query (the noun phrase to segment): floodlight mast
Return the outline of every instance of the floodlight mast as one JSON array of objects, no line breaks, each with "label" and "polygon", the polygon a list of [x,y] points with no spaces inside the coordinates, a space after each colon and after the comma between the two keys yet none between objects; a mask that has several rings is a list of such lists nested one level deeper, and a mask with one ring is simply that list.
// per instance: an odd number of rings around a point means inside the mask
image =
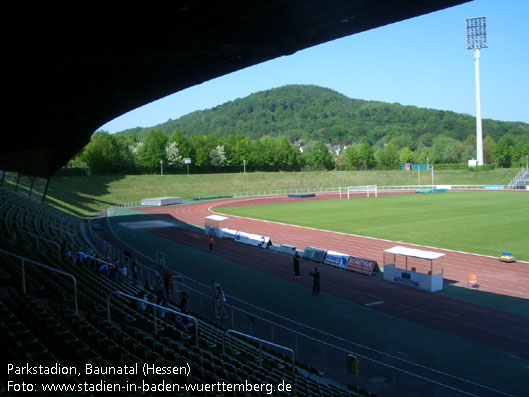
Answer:
[{"label": "floodlight mast", "polygon": [[482,127],[481,112],[480,89],[480,77],[479,70],[480,48],[488,48],[486,25],[486,17],[479,17],[475,18],[470,18],[466,19],[467,39],[467,49],[474,49],[475,67],[476,99],[476,138],[477,160],[477,165],[483,165],[483,146]]}]

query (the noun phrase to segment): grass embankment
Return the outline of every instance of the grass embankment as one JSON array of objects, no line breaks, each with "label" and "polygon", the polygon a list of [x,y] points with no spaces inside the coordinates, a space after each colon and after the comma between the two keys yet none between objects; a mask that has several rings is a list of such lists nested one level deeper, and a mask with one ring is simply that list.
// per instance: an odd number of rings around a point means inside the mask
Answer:
[{"label": "grass embankment", "polygon": [[364,199],[298,202],[292,204],[268,205],[251,207],[223,208],[218,211],[224,214],[241,216],[371,237],[392,240],[398,240],[403,242],[495,256],[499,256],[504,251],[512,251],[519,260],[529,260],[527,245],[529,202],[527,194],[503,192],[457,192],[459,193],[394,196],[381,196],[376,199]]},{"label": "grass embankment", "polygon": [[[414,185],[418,183],[418,173],[399,171],[344,171],[330,172],[291,172],[265,173],[261,172],[241,174],[169,175],[119,175],[101,176],[55,177],[51,180],[47,198],[48,203],[80,217],[86,217],[115,204],[141,200],[142,198],[172,196],[181,197],[186,200],[202,197],[230,196],[237,192],[253,192],[266,190],[349,186],[358,185]],[[515,168],[478,172],[460,170],[454,171],[435,171],[434,184],[491,184],[506,185],[520,170]],[[421,184],[431,184],[431,173],[422,171],[421,176]]]}]

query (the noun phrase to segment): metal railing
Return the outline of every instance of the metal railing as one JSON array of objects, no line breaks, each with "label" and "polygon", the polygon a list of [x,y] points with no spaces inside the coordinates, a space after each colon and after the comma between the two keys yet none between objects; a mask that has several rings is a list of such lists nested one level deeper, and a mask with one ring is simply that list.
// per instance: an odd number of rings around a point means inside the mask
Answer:
[{"label": "metal railing", "polygon": [[[233,194],[233,198],[268,197],[292,194],[326,194],[335,194],[339,195],[343,198],[345,198],[348,190],[352,186],[345,186],[341,187],[329,187],[284,189],[278,190],[249,191],[243,192],[236,192]],[[439,184],[423,184],[419,185],[377,185],[377,191],[405,191],[425,189],[434,189],[440,187],[450,186],[449,190],[486,190],[486,185],[461,185]],[[501,186],[505,189],[510,189],[511,184],[507,185],[494,185],[497,186]],[[362,188],[366,186],[358,186]]]},{"label": "metal railing", "polygon": [[[102,238],[96,233],[91,225],[92,218],[87,221],[89,225],[88,229],[88,233],[92,243],[101,255],[120,259],[120,264],[127,266],[128,274],[132,277],[136,277],[136,280],[149,285],[155,285],[159,277],[161,276],[160,271],[152,268],[124,255],[123,250],[118,249]],[[133,272],[133,266],[136,265],[136,269]],[[133,251],[138,252],[137,251],[131,248]],[[137,254],[141,255],[143,254],[139,253]]]},{"label": "metal railing", "polygon": [[28,263],[48,270],[59,274],[72,279],[73,285],[74,309],[75,314],[78,315],[78,306],[77,287],[77,283],[76,279],[73,275],[40,263],[13,253],[0,249],[0,253],[16,258],[21,260],[22,286],[22,293],[25,294],[26,292],[25,264]]},{"label": "metal railing", "polygon": [[[347,340],[310,327],[267,311],[228,295],[227,299],[234,304],[225,304],[228,319],[220,320],[216,317],[214,300],[208,287],[185,276],[186,284],[181,287],[189,295],[189,307],[191,311],[223,327],[228,327],[240,334],[268,342],[271,347],[285,347],[293,351],[295,359],[305,364],[331,379],[342,384],[352,383],[351,375],[346,372],[344,364],[349,353],[362,358],[361,371],[355,382],[358,386],[382,396],[394,396],[397,389],[399,395],[413,395],[420,391],[426,395],[446,396],[459,395],[508,395],[508,394],[480,384],[379,351],[351,340]],[[384,382],[370,383],[373,378],[382,379]]]},{"label": "metal railing", "polygon": [[222,351],[225,355],[225,339],[228,334],[232,334],[256,341],[259,343],[259,354],[260,352],[259,360],[262,361],[262,345],[263,343],[272,347],[283,350],[288,351],[291,355],[291,363],[292,373],[295,369],[295,354],[293,349],[277,344],[270,342],[266,340],[249,335],[235,330],[230,329],[224,332],[222,342]]},{"label": "metal railing", "polygon": [[130,201],[132,202],[122,203],[118,203],[114,205],[107,208],[107,216],[114,212],[118,211],[119,210],[128,208],[141,207],[143,206],[141,201]]},{"label": "metal railing", "polygon": [[[53,245],[57,247],[58,251],[58,259],[60,262],[61,258],[61,249],[60,244],[56,242],[30,232],[19,228],[17,231],[23,233],[27,234],[35,238],[36,240],[36,246],[37,250],[40,250],[40,245],[39,243],[41,240],[45,242]],[[14,233],[13,238],[14,241],[16,241],[16,233]]]},{"label": "metal railing", "polygon": [[154,308],[153,312],[154,322],[154,333],[157,334],[158,332],[157,319],[157,309],[176,314],[178,316],[186,318],[194,322],[195,343],[198,347],[199,345],[198,322],[196,318],[194,317],[166,307],[129,295],[120,291],[114,291],[108,295],[107,300],[107,321],[111,324],[110,305],[110,301],[113,295],[118,295],[136,301]]},{"label": "metal railing", "polygon": [[522,185],[525,189],[525,186],[529,184],[529,169],[527,168],[522,167],[521,171],[511,180],[508,186],[512,189],[519,189]]}]

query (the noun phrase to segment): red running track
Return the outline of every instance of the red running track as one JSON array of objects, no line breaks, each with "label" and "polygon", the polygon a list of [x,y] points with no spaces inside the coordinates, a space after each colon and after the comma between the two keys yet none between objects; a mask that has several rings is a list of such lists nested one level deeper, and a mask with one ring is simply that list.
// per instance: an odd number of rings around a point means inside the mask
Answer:
[{"label": "red running track", "polygon": [[[483,291],[525,299],[529,299],[529,263],[523,262],[507,263],[499,262],[497,258],[401,243],[302,227],[229,216],[229,228],[246,232],[270,237],[274,244],[288,244],[303,250],[307,245],[374,260],[383,265],[383,251],[396,245],[444,253],[444,278],[460,286],[467,286],[469,274],[476,274],[479,282],[479,289]],[[182,222],[198,226],[204,228],[204,218],[212,214],[211,209],[218,209],[239,206],[247,206],[282,203],[297,201],[338,199],[338,194],[318,194],[312,198],[295,199],[281,196],[235,199],[205,202],[182,206],[145,208],[140,211],[153,214],[168,215]],[[408,192],[392,192],[389,194],[412,194]]]},{"label": "red running track", "polygon": [[[322,293],[333,295],[360,305],[381,301],[385,303],[371,306],[372,310],[381,312],[522,357],[529,360],[529,317],[522,316],[392,283],[335,268],[331,266],[319,266],[322,277]],[[309,245],[376,260],[382,263],[383,251],[397,243],[282,224],[252,220],[230,216],[229,228],[269,236],[275,244],[287,244],[302,248]],[[459,284],[466,285],[468,274],[472,272],[478,274],[481,290],[528,299],[529,272],[527,263],[503,264],[494,258],[434,249],[445,254],[445,280],[450,279]],[[242,265],[306,287],[310,290],[311,278],[293,279],[291,257],[227,240],[217,240],[212,254]],[[233,199],[170,207],[151,207],[137,210],[147,213],[173,217],[182,222],[202,227],[204,223],[204,217],[211,214],[210,209],[233,206],[267,204],[294,201],[287,197],[264,197],[266,198]],[[151,233],[198,250],[208,251],[205,234],[176,227],[150,228]],[[327,194],[304,200],[321,200],[337,197]],[[315,264],[302,263],[302,272]],[[407,248],[424,248],[406,244]]]}]

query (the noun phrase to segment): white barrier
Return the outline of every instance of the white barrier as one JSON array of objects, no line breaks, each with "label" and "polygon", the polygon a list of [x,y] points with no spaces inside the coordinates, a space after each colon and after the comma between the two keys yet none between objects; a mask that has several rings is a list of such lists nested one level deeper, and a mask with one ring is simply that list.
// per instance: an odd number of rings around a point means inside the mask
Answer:
[{"label": "white barrier", "polygon": [[181,197],[159,197],[157,198],[148,198],[142,199],[141,205],[144,206],[163,206],[177,204],[182,204],[182,201],[183,202]]},{"label": "white barrier", "polygon": [[223,238],[230,239],[232,240],[236,238],[237,232],[238,231],[226,228],[222,228],[224,229],[220,229],[220,237]]},{"label": "white barrier", "polygon": [[325,259],[323,263],[329,265],[330,265],[341,268],[345,268],[348,262],[350,256],[349,255],[333,251],[327,251],[327,253]]},{"label": "white barrier", "polygon": [[269,248],[272,252],[273,251],[289,255],[294,255],[296,251],[296,247],[290,245],[286,245],[284,244],[279,246],[275,245],[270,245]]},{"label": "white barrier", "polygon": [[271,241],[269,237],[261,236],[253,234],[242,232],[238,232],[235,236],[234,241],[249,245],[250,245],[262,248],[267,248]]}]

